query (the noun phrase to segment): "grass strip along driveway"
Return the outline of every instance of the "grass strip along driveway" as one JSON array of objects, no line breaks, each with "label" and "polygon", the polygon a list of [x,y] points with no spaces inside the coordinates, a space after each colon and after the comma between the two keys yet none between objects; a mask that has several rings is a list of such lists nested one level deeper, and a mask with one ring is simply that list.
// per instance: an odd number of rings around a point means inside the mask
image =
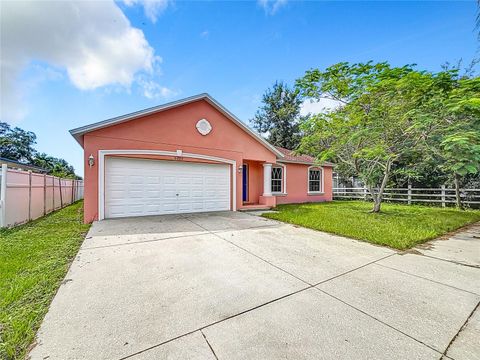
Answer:
[{"label": "grass strip along driveway", "polygon": [[0,359],[19,359],[23,358],[57,290],[80,246],[89,227],[82,222],[83,202],[78,202],[63,209],[27,224],[13,228],[0,230]]},{"label": "grass strip along driveway", "polygon": [[450,208],[444,208],[410,205],[402,205],[387,203],[382,204],[382,213],[370,213],[372,206],[370,202],[356,201],[334,201],[326,203],[316,203],[281,205],[276,208],[277,213],[264,213],[264,217],[334,234],[340,235],[402,250],[407,249],[473,222],[480,221],[480,210],[469,210],[463,211]]}]

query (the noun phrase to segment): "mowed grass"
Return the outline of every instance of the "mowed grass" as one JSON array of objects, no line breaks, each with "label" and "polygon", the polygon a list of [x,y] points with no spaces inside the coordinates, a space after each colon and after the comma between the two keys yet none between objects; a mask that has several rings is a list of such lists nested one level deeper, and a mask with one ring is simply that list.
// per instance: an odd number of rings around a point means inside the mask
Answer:
[{"label": "mowed grass", "polygon": [[409,205],[402,205],[387,203],[383,203],[381,213],[370,213],[372,203],[360,201],[332,201],[334,202],[281,205],[277,207],[278,213],[267,213],[263,215],[265,217],[317,230],[361,240],[402,250],[410,248],[416,245],[437,237],[466,225],[480,220],[480,210],[461,211],[456,209]]},{"label": "mowed grass", "polygon": [[37,220],[15,228],[0,230],[0,359],[23,359],[57,290],[80,246],[89,226],[82,223],[83,202],[78,202],[63,209]]}]

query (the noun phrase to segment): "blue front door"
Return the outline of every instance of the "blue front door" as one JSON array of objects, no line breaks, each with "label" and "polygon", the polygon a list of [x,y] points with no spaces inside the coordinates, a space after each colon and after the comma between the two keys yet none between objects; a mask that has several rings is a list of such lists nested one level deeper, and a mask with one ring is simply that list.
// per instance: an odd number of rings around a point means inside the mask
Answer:
[{"label": "blue front door", "polygon": [[243,163],[242,172],[242,199],[245,203],[248,199],[248,165],[244,164]]}]

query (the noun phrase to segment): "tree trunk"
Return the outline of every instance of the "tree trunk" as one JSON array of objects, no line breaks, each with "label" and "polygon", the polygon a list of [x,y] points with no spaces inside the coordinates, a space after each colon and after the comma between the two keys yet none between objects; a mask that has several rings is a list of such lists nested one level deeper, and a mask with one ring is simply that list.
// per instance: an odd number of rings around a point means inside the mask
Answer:
[{"label": "tree trunk", "polygon": [[[381,185],[378,192],[375,197],[373,195],[374,204],[373,208],[370,212],[376,213],[380,212],[381,208],[381,204],[383,199],[383,194],[388,181],[389,176],[391,168],[391,161],[388,161],[385,168],[384,174]],[[371,191],[375,192],[372,188]]]},{"label": "tree trunk", "polygon": [[454,179],[455,191],[456,201],[456,205],[457,209],[463,209],[460,193],[460,175],[456,173],[455,172]]},{"label": "tree trunk", "polygon": [[375,213],[379,213],[381,208],[381,200],[382,202],[381,198],[377,197],[378,198],[374,201],[374,205],[373,208],[371,212]]},{"label": "tree trunk", "polygon": [[[372,199],[374,202],[374,209],[370,212],[376,212],[374,211],[375,208],[375,204],[377,204],[377,200],[378,196],[376,192],[375,193],[375,188],[371,186],[367,186],[369,192],[370,192]],[[379,211],[378,209],[377,213]]]}]

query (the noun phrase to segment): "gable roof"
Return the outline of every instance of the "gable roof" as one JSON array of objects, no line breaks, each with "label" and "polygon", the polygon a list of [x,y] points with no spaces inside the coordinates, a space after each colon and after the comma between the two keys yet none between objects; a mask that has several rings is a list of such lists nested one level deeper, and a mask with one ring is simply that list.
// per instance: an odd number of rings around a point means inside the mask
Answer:
[{"label": "gable roof", "polygon": [[89,132],[104,128],[139,118],[144,116],[163,111],[200,100],[205,100],[242,129],[253,137],[276,155],[282,159],[284,155],[276,147],[272,145],[257,133],[251,129],[238,118],[207,93],[203,93],[157,106],[145,109],[124,115],[76,128],[68,131],[83,148],[83,135]]},{"label": "gable roof", "polygon": [[[307,155],[296,155],[295,156],[294,151],[284,148],[277,146],[274,147],[281,152],[284,156],[283,158],[278,161],[283,162],[285,162],[305,164],[309,164],[314,165],[318,163],[314,157]],[[320,164],[327,166],[332,166],[335,164],[328,162],[323,162]]]}]

